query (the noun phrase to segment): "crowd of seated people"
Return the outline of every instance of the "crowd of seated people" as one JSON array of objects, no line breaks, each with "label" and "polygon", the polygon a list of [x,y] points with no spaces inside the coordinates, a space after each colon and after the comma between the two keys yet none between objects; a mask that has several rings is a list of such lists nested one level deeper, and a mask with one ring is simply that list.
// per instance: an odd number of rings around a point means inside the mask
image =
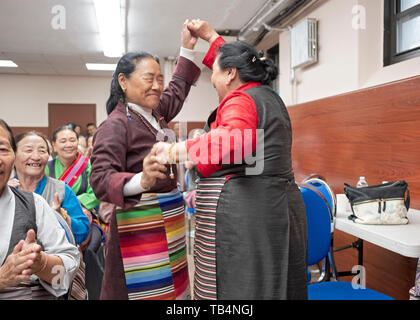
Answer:
[{"label": "crowd of seated people", "polygon": [[[80,126],[70,123],[56,129],[51,141],[42,133],[35,131],[28,131],[14,136],[6,121],[0,120],[0,135],[2,175],[0,186],[0,206],[7,214],[0,226],[1,235],[0,256],[0,299],[99,299],[104,266],[104,251],[106,223],[100,218],[99,211],[101,204],[93,192],[89,182],[90,170],[90,162],[89,157],[92,151],[92,138],[97,126],[91,123],[87,126],[89,134],[87,138],[79,135]],[[62,272],[53,272],[62,266]]]}]

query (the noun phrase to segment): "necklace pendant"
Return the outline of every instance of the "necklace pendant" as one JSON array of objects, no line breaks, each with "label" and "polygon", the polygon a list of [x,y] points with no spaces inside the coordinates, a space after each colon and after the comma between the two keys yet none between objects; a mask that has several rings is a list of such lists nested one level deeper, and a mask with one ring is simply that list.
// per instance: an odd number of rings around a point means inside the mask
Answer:
[{"label": "necklace pendant", "polygon": [[171,180],[175,179],[174,173],[173,172],[172,165],[170,165],[170,179],[173,179]]}]

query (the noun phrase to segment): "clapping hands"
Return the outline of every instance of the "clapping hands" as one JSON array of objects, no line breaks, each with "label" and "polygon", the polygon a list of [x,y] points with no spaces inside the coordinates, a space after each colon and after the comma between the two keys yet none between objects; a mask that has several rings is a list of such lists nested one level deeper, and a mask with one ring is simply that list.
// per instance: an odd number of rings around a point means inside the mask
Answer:
[{"label": "clapping hands", "polygon": [[13,286],[25,280],[28,280],[32,274],[35,274],[42,270],[46,262],[46,256],[41,250],[41,246],[36,243],[35,234],[34,230],[30,229],[27,233],[26,239],[21,241],[15,246],[13,251],[7,258],[5,262],[0,269],[0,289]]}]

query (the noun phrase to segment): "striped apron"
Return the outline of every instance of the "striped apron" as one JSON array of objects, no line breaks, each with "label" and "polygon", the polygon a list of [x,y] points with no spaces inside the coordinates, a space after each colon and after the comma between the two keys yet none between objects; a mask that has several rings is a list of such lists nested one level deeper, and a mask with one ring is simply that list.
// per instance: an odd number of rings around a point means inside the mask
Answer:
[{"label": "striped apron", "polygon": [[189,293],[189,284],[185,235],[185,216],[184,201],[181,193],[179,191],[168,193],[143,193],[139,203],[134,207],[124,211],[118,207],[116,211],[116,215],[120,245],[129,300],[166,300],[185,299]]},{"label": "striped apron", "polygon": [[194,299],[199,300],[203,299],[210,300],[217,300],[216,271],[216,213],[218,201],[223,187],[226,181],[224,176],[219,178],[211,178],[201,179],[197,185],[196,200],[196,223],[195,232],[194,255],[195,268],[194,281]]}]

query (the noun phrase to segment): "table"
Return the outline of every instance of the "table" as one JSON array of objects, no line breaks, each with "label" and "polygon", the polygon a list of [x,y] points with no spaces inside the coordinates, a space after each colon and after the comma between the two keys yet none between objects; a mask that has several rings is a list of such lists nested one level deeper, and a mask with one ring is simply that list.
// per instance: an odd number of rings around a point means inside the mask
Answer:
[{"label": "table", "polygon": [[[347,246],[339,248],[332,248],[333,252],[335,252],[350,248],[356,248],[358,251],[358,265],[363,267],[363,241],[367,241],[381,247],[397,253],[404,256],[412,258],[416,258],[420,257],[420,210],[410,209],[407,214],[410,223],[403,225],[367,225],[355,223],[347,217],[353,213],[350,211],[337,211],[335,223],[335,229],[348,233],[358,238],[358,240]],[[353,275],[358,274],[351,271],[336,272],[335,268],[335,264],[332,260],[333,264],[333,273],[336,277]],[[327,278],[329,279],[331,275],[328,267]]]},{"label": "table", "polygon": [[356,237],[407,257],[416,258],[420,257],[420,210],[410,209],[407,214],[409,221],[408,225],[366,225],[355,223],[347,218],[351,215],[351,211],[337,212],[336,219],[335,228],[352,235]]}]

